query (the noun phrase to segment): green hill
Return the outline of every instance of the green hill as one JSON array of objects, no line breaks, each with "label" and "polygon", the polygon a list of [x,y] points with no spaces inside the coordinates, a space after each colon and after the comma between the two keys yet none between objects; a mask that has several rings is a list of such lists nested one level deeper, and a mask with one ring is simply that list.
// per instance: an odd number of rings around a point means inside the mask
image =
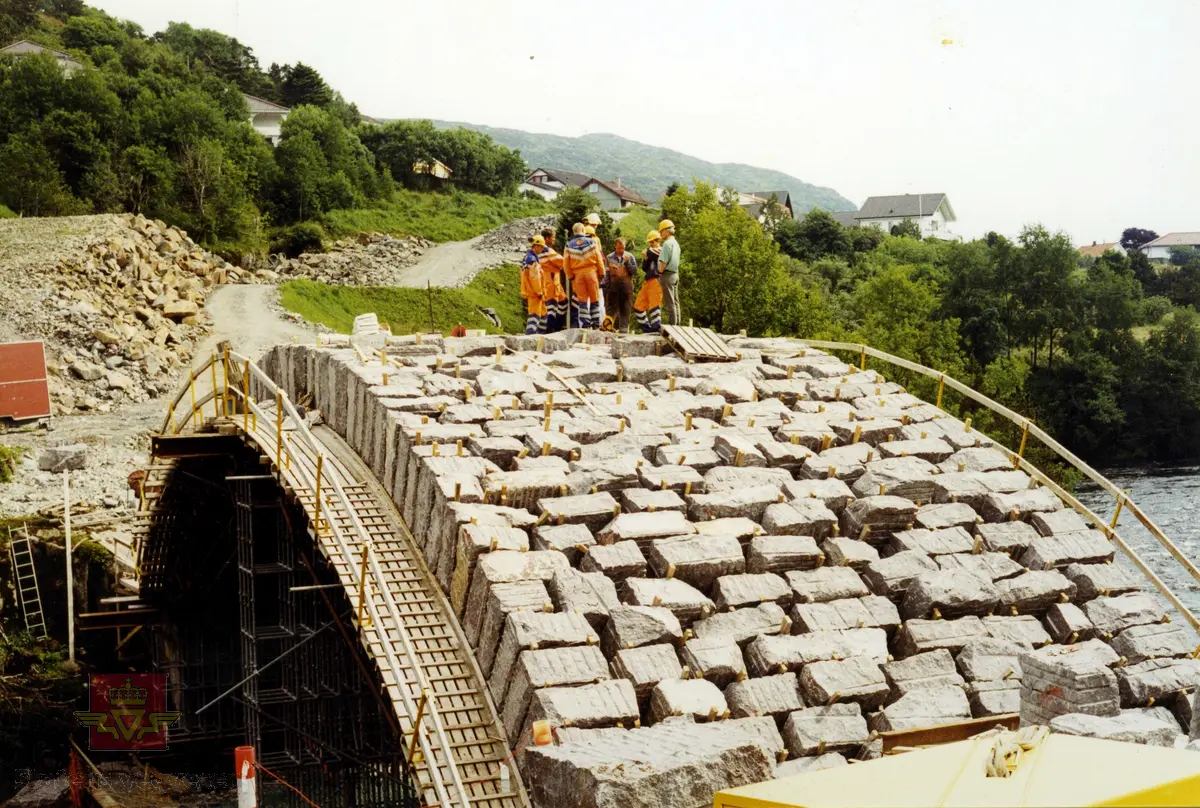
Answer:
[{"label": "green hill", "polygon": [[433,121],[440,128],[464,127],[486,133],[499,143],[518,150],[530,168],[543,167],[590,173],[605,178],[621,177],[622,182],[653,202],[674,182],[688,183],[694,178],[745,191],[788,189],[797,213],[815,206],[831,211],[857,210],[857,206],[832,189],[813,185],[782,172],[735,163],[712,163],[669,149],[647,145],[610,134],[590,134],[579,137],[569,137],[463,123]]}]

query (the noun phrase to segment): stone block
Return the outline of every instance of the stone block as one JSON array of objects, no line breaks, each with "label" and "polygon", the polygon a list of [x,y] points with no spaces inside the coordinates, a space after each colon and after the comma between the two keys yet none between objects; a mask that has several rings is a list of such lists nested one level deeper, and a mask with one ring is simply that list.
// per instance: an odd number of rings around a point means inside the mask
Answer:
[{"label": "stone block", "polygon": [[934,500],[938,478],[934,476],[937,469],[927,461],[917,457],[873,459],[865,464],[863,475],[854,482],[852,489],[857,497],[871,497],[883,494],[906,498],[927,503]]},{"label": "stone block", "polygon": [[762,443],[758,445],[770,468],[780,470],[785,470],[792,474],[797,473],[806,461],[815,454],[812,450],[802,445],[775,441]]},{"label": "stone block", "polygon": [[1022,645],[989,637],[972,640],[957,654],[956,661],[959,669],[965,678],[971,681],[986,681],[1002,679],[1021,678],[1020,656],[1028,649]]},{"label": "stone block", "polygon": [[715,792],[772,779],[775,763],[762,749],[761,739],[744,731],[729,731],[723,722],[712,725],[670,724],[628,731],[620,740],[606,738],[604,743],[580,743],[560,746],[536,747],[526,753],[525,777],[529,782],[533,808],[618,808],[647,805],[647,795],[654,795],[654,808],[700,808],[711,804]]},{"label": "stone block", "polygon": [[852,702],[816,706],[795,710],[788,715],[784,723],[782,733],[789,752],[793,757],[800,758],[824,754],[836,751],[851,751],[867,741],[870,733],[860,704]]},{"label": "stone block", "polygon": [[519,456],[512,461],[512,471],[549,471],[562,472],[563,478],[558,485],[554,490],[561,496],[562,485],[565,481],[565,476],[570,472],[570,464],[562,458],[553,456],[527,455],[523,457]]},{"label": "stone block", "polygon": [[651,490],[671,490],[681,495],[696,493],[704,493],[705,489],[704,478],[700,472],[690,466],[683,465],[655,466],[644,465],[638,468],[639,481],[644,488]]},{"label": "stone block", "polygon": [[981,618],[984,628],[990,638],[1021,645],[1027,649],[1038,648],[1051,644],[1052,640],[1039,619],[1031,615],[1007,616],[998,615]]},{"label": "stone block", "polygon": [[994,582],[1022,574],[1026,569],[1003,553],[986,552],[977,554],[969,553],[960,553],[936,556],[935,560],[941,570],[971,574]]},{"label": "stone block", "polygon": [[901,622],[896,606],[888,599],[876,596],[868,596],[858,599],[850,598],[818,603],[800,603],[792,607],[793,632],[800,634],[809,632],[842,630],[860,628],[882,628],[889,632],[894,631]]},{"label": "stone block", "polygon": [[488,680],[494,701],[498,704],[504,703],[514,666],[522,651],[580,645],[598,645],[599,637],[582,615],[575,613],[552,613],[528,611],[519,611],[508,614]]},{"label": "stone block", "polygon": [[998,581],[994,583],[1000,595],[1000,607],[1015,614],[1043,614],[1052,604],[1069,602],[1075,595],[1075,585],[1055,569],[1047,571],[1029,571],[1015,577]]},{"label": "stone block", "polygon": [[558,551],[565,555],[572,566],[576,566],[589,548],[595,545],[595,539],[587,527],[581,524],[565,524],[560,526],[556,525],[544,525],[533,530],[532,548],[541,551]]},{"label": "stone block", "polygon": [[1021,724],[1047,724],[1056,716],[1076,712],[1112,717],[1119,713],[1120,696],[1116,677],[1093,649],[1096,642],[1116,660],[1112,650],[1095,640],[1084,644],[1059,648],[1052,647],[1022,654],[1021,661],[1022,671],[1020,697]]},{"label": "stone block", "polygon": [[1137,664],[1149,659],[1187,656],[1195,651],[1197,644],[1195,633],[1179,625],[1158,623],[1133,626],[1124,630],[1113,639],[1111,643],[1114,651],[1126,659],[1131,664]]},{"label": "stone block", "polygon": [[904,622],[896,637],[896,650],[904,657],[944,648],[955,654],[970,642],[987,636],[982,623],[977,616],[967,616],[950,620],[936,620],[912,619]]},{"label": "stone block", "polygon": [[819,603],[848,598],[864,597],[870,593],[862,578],[852,569],[847,567],[820,567],[811,570],[791,571],[784,575],[793,591],[795,603]]},{"label": "stone block", "polygon": [[1200,683],[1200,660],[1188,658],[1182,659],[1159,658],[1146,660],[1137,664],[1116,668],[1115,672],[1118,683],[1122,707],[1142,707],[1194,688]]},{"label": "stone block", "polygon": [[774,603],[764,603],[755,608],[737,609],[731,612],[718,613],[695,622],[692,629],[696,637],[703,638],[719,636],[728,636],[740,645],[744,646],[760,635],[776,635],[790,630],[790,625],[781,607]]},{"label": "stone block", "polygon": [[656,466],[687,466],[692,468],[698,473],[702,475],[711,469],[721,464],[721,459],[714,450],[695,446],[670,445],[658,447],[652,460]]},{"label": "stone block", "polygon": [[834,421],[829,425],[842,443],[860,442],[870,446],[879,448],[882,456],[882,446],[886,443],[900,437],[903,425],[898,421],[885,418],[877,418],[867,421]]},{"label": "stone block", "polygon": [[582,444],[570,438],[561,431],[539,431],[531,432],[525,436],[524,443],[532,454],[557,457],[568,461],[580,459]]},{"label": "stone block", "polygon": [[723,689],[732,682],[743,680],[747,677],[747,670],[741,648],[730,636],[712,636],[703,638],[695,638],[685,642],[680,651],[680,656],[685,667],[693,677],[706,679]]},{"label": "stone block", "polygon": [[822,543],[822,547],[827,565],[838,567],[849,567],[856,570],[862,570],[870,564],[881,560],[877,549],[866,542],[846,537],[829,537]]},{"label": "stone block", "polygon": [[729,536],[709,536],[697,535],[653,540],[648,558],[656,576],[667,578],[676,578],[707,592],[718,577],[744,572],[745,560],[741,545],[737,539]]},{"label": "stone block", "polygon": [[777,675],[746,679],[729,684],[725,689],[724,694],[732,717],[737,718],[761,716],[770,716],[780,723],[791,712],[803,709],[804,705],[799,690],[796,673],[786,673]]},{"label": "stone block", "polygon": [[1021,707],[1020,682],[1016,679],[973,682],[967,684],[966,691],[973,718],[980,718],[1019,713]]},{"label": "stone block", "polygon": [[509,468],[512,462],[525,448],[521,441],[512,437],[475,437],[468,440],[466,446],[471,454],[485,459],[496,464],[502,470]]},{"label": "stone block", "polygon": [[713,444],[713,449],[724,463],[737,467],[767,467],[766,459],[750,440],[735,435],[717,435]]},{"label": "stone block", "polygon": [[965,721],[972,717],[972,711],[966,694],[960,686],[948,686],[913,689],[872,716],[870,727],[872,731],[883,732],[907,730]]},{"label": "stone block", "polygon": [[609,618],[602,633],[602,646],[607,656],[613,656],[618,650],[663,643],[678,643],[682,637],[682,630],[679,620],[666,608],[654,606],[631,606],[619,605],[610,609]]},{"label": "stone block", "polygon": [[1039,534],[1026,522],[1015,521],[1015,522],[986,523],[977,525],[976,532],[982,541],[983,549],[994,552],[1004,553],[1017,558]]},{"label": "stone block", "polygon": [[1056,733],[1155,746],[1173,748],[1180,734],[1178,726],[1153,718],[1135,710],[1127,710],[1114,717],[1097,716],[1080,713],[1073,713],[1057,716],[1050,721],[1050,729]]},{"label": "stone block", "polygon": [[816,541],[812,536],[798,535],[770,535],[751,538],[746,550],[746,568],[748,573],[784,573],[789,571],[814,569],[824,563],[825,555],[818,547]]},{"label": "stone block", "polygon": [[823,770],[848,765],[848,760],[843,754],[831,752],[819,756],[792,758],[776,764],[775,779],[788,778]]},{"label": "stone block", "polygon": [[899,496],[884,495],[882,496],[865,496],[848,505],[841,515],[841,528],[844,535],[878,544],[885,543],[894,532],[911,530],[918,506],[912,501]]},{"label": "stone block", "polygon": [[1082,609],[1095,628],[1096,634],[1102,639],[1108,639],[1134,626],[1166,622],[1166,614],[1156,599],[1144,594],[1136,593],[1110,597],[1098,597],[1082,605]]},{"label": "stone block", "polygon": [[684,512],[686,508],[684,500],[674,490],[651,490],[643,488],[632,488],[621,491],[620,498],[622,511],[630,513],[665,511],[673,511]]},{"label": "stone block", "polygon": [[626,591],[625,601],[633,605],[660,606],[667,608],[678,618],[683,626],[688,627],[696,620],[712,614],[715,607],[713,602],[699,590],[683,581],[676,579],[635,578],[628,578],[624,583]]},{"label": "stone block", "polygon": [[485,500],[491,503],[530,510],[534,510],[537,500],[559,495],[561,486],[566,482],[566,475],[563,471],[554,469],[536,469],[508,472],[497,472],[489,474],[483,480]]},{"label": "stone block", "polygon": [[952,455],[955,451],[955,447],[938,437],[929,437],[922,439],[897,440],[879,444],[880,455],[885,458],[900,457],[915,457],[933,464],[941,463]]},{"label": "stone block", "polygon": [[620,541],[634,540],[642,550],[648,550],[655,539],[696,534],[696,528],[683,514],[676,511],[664,511],[662,512],[622,513],[597,532],[596,537],[600,544],[610,544]]},{"label": "stone block", "polygon": [[938,465],[943,472],[985,472],[1005,470],[1012,468],[1012,461],[997,449],[990,447],[972,447],[959,450]]},{"label": "stone block", "polygon": [[719,722],[721,729],[727,732],[737,732],[754,738],[765,755],[770,759],[779,760],[787,755],[786,746],[781,736],[775,720],[768,716],[755,717],[735,718]]},{"label": "stone block", "polygon": [[873,594],[888,597],[898,602],[902,600],[913,579],[921,574],[938,570],[938,565],[930,556],[922,552],[906,551],[869,563],[862,573],[862,579]]},{"label": "stone block", "polygon": [[1073,564],[1068,566],[1063,573],[1077,586],[1077,596],[1079,601],[1088,601],[1100,596],[1119,596],[1139,591],[1140,585],[1138,579],[1122,565],[1113,564]]},{"label": "stone block", "polygon": [[696,534],[708,536],[724,536],[737,538],[744,546],[751,538],[764,534],[763,528],[755,521],[747,517],[729,517],[694,523]]},{"label": "stone block", "polygon": [[1086,531],[1077,533],[1055,534],[1034,539],[1019,557],[1019,563],[1033,570],[1043,570],[1068,567],[1073,564],[1101,564],[1112,560],[1114,556],[1114,547],[1100,531]]},{"label": "stone block", "polygon": [[448,582],[452,605],[458,613],[465,604],[468,591],[478,560],[482,555],[495,551],[512,551],[523,552],[529,550],[529,536],[524,530],[499,524],[487,524],[469,523],[459,527],[457,546],[452,576]]},{"label": "stone block", "polygon": [[1060,510],[1064,507],[1060,499],[1047,488],[1035,488],[1009,493],[993,493],[984,498],[979,511],[986,522],[997,522],[1020,519],[1026,520],[1034,513]]},{"label": "stone block", "polygon": [[936,556],[960,553],[973,553],[976,547],[976,541],[961,525],[937,530],[921,528],[897,532],[888,540],[888,547],[892,553],[914,551]]},{"label": "stone block", "polygon": [[791,586],[782,577],[773,573],[743,574],[723,575],[715,580],[712,595],[717,609],[723,611],[770,602],[778,603],[783,608],[791,604],[793,597]]},{"label": "stone block", "polygon": [[816,498],[808,498],[770,504],[765,508],[762,518],[762,525],[767,534],[780,535],[798,535],[811,536],[819,540],[831,535],[838,522],[837,515]]},{"label": "stone block", "polygon": [[901,606],[901,613],[907,618],[945,617],[949,618],[967,615],[985,615],[994,610],[999,601],[999,592],[991,581],[966,573],[941,570],[921,573],[912,579]]},{"label": "stone block", "polygon": [[866,444],[860,443],[847,446],[829,448],[806,460],[798,473],[800,477],[806,479],[840,479],[851,485],[862,476],[865,470],[865,464],[875,458],[875,450]]},{"label": "stone block", "polygon": [[836,632],[824,631],[798,635],[760,636],[747,645],[745,658],[752,676],[762,676],[790,671],[801,672],[805,665],[821,661],[842,660],[854,657],[861,657],[879,663],[885,662],[888,657],[886,632],[882,629],[864,628]]},{"label": "stone block", "polygon": [[814,499],[819,501],[836,514],[840,514],[847,504],[855,498],[854,494],[844,481],[834,478],[832,479],[799,479],[785,484],[783,489],[786,497],[790,500],[801,500]]},{"label": "stone block", "polygon": [[544,521],[552,525],[574,524],[583,525],[593,532],[609,523],[622,510],[610,492],[539,499],[537,504],[539,513],[543,515]]},{"label": "stone block", "polygon": [[831,660],[814,662],[802,668],[799,679],[799,686],[806,703],[812,705],[830,705],[836,702],[856,702],[865,710],[877,708],[885,702],[890,691],[878,661],[865,657],[854,656],[843,660]]},{"label": "stone block", "polygon": [[548,589],[557,610],[580,613],[596,631],[601,631],[607,623],[610,610],[621,605],[616,590],[614,582],[601,573],[587,573],[574,570],[557,571],[548,584]]},{"label": "stone block", "polygon": [[709,720],[726,715],[728,709],[727,704],[721,691],[716,685],[703,679],[678,679],[660,681],[651,692],[649,712],[652,721],[657,723],[670,716],[690,716],[698,720]]},{"label": "stone block", "polygon": [[916,654],[905,659],[883,663],[882,669],[891,691],[890,700],[895,700],[914,690],[925,689],[938,689],[950,686],[962,689],[966,687],[966,682],[958,672],[954,659],[949,650],[942,648],[932,651]]},{"label": "stone block", "polygon": [[922,506],[918,509],[915,520],[915,525],[919,528],[936,531],[956,527],[960,527],[968,533],[973,533],[979,517],[971,507],[964,503],[930,503]]},{"label": "stone block", "polygon": [[644,385],[669,377],[684,378],[691,376],[691,366],[676,356],[626,356],[620,359],[617,364],[624,381]]},{"label": "stone block", "polygon": [[758,522],[762,522],[764,513],[769,505],[777,503],[783,496],[780,487],[775,485],[765,485],[708,494],[693,494],[686,497],[689,517],[696,522],[722,518],[743,516]]},{"label": "stone block", "polygon": [[1094,634],[1094,628],[1090,621],[1081,609],[1073,603],[1055,603],[1046,611],[1045,624],[1049,634],[1055,643],[1067,645],[1091,639]]},{"label": "stone block", "polygon": [[597,572],[602,573],[618,584],[630,577],[643,577],[647,571],[647,562],[637,543],[631,540],[627,540],[608,545],[596,545],[590,548],[580,563],[580,570],[586,572]]},{"label": "stone block", "polygon": [[507,736],[520,739],[526,724],[526,714],[535,690],[548,687],[563,687],[593,684],[610,678],[608,663],[598,646],[579,646],[522,651],[514,666],[502,712],[502,718]]},{"label": "stone block", "polygon": [[1041,536],[1047,536],[1059,534],[1085,532],[1093,527],[1080,514],[1073,510],[1065,508],[1061,510],[1042,513],[1035,513],[1030,516],[1029,523]]},{"label": "stone block", "polygon": [[639,703],[647,702],[653,689],[659,682],[670,679],[680,679],[682,675],[682,668],[673,645],[662,643],[618,650],[613,656],[612,666],[613,676],[629,680],[633,684]]},{"label": "stone block", "polygon": [[754,467],[717,466],[704,474],[705,493],[714,493],[758,486],[769,485],[781,487],[793,481],[790,473],[782,469]]},{"label": "stone block", "polygon": [[39,453],[37,460],[38,470],[56,474],[68,470],[81,470],[85,468],[87,459],[87,445],[82,443],[68,445],[44,447]]}]

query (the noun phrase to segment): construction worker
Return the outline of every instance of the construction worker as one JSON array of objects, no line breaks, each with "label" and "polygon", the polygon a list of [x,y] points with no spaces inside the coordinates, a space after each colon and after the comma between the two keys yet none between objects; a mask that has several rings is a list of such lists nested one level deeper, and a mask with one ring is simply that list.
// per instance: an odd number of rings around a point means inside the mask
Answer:
[{"label": "construction worker", "polygon": [[521,277],[520,293],[526,304],[527,317],[525,331],[527,335],[545,333],[547,324],[547,307],[540,255],[546,248],[544,236],[536,235],[531,238],[531,245],[521,265],[520,279]]},{"label": "construction worker", "polygon": [[675,225],[670,219],[663,219],[659,224],[659,230],[662,240],[658,264],[660,269],[665,323],[669,325],[681,325],[681,320],[678,287],[678,275],[680,263],[680,248],[675,236]]},{"label": "construction worker", "polygon": [[576,223],[572,228],[573,238],[566,244],[564,258],[564,271],[571,288],[571,303],[576,312],[576,322],[580,328],[598,329],[600,324],[599,292],[599,277],[604,268],[604,260],[596,240],[586,235],[584,223]]},{"label": "construction worker", "polygon": [[615,328],[620,333],[627,333],[633,300],[633,277],[637,269],[637,261],[633,255],[625,251],[626,243],[624,238],[617,238],[614,243],[614,251],[607,256],[606,263],[608,282],[606,291],[607,303],[607,310],[611,312],[615,320]]},{"label": "construction worker", "polygon": [[643,333],[658,333],[661,329],[661,307],[663,299],[659,267],[661,237],[659,231],[650,231],[647,236],[648,247],[643,256],[642,268],[645,276],[643,284],[633,305],[636,318]]},{"label": "construction worker", "polygon": [[[598,322],[602,323],[606,317],[607,313],[606,300],[606,291],[608,283],[608,276],[607,265],[602,262],[602,268],[598,280],[599,284],[598,311]],[[585,235],[595,240],[598,251],[603,257],[603,249],[602,244],[596,233],[595,226],[585,223]],[[590,214],[589,217],[594,216],[596,214]]]},{"label": "construction worker", "polygon": [[543,298],[547,308],[545,334],[564,330],[568,311],[567,296],[563,283],[563,256],[553,249],[554,233],[552,229],[542,230],[542,237],[546,243],[544,248],[538,256],[542,269]]}]

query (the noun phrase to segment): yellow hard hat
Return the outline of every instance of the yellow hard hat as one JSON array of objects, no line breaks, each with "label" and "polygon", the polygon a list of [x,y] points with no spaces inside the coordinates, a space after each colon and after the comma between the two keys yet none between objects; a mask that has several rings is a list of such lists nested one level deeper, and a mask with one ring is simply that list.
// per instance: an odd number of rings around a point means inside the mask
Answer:
[{"label": "yellow hard hat", "polygon": [[596,231],[594,227],[590,225],[586,225],[583,232],[587,235],[592,236],[596,235]]},{"label": "yellow hard hat", "polygon": [[597,213],[593,212],[594,213],[589,213],[586,219],[587,224],[593,225],[598,227],[601,223],[601,219]]},{"label": "yellow hard hat", "polygon": [[646,238],[648,242],[661,241],[661,236],[658,230],[653,230],[648,233]]},{"label": "yellow hard hat", "polygon": [[668,219],[664,219],[659,223],[658,227],[660,231],[668,229],[674,229],[675,227],[674,223]]},{"label": "yellow hard hat", "polygon": [[532,237],[532,244],[535,245],[545,246],[545,238],[539,234]]}]

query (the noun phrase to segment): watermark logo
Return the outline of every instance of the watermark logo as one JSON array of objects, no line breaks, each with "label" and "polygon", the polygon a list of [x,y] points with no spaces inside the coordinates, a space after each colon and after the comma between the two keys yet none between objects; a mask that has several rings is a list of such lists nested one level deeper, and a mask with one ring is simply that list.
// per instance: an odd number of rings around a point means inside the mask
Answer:
[{"label": "watermark logo", "polygon": [[165,749],[167,745],[167,729],[179,719],[181,713],[166,711],[166,677],[162,674],[93,674],[90,679],[88,712],[75,712],[82,725],[89,727],[89,745],[91,750],[142,750]]}]

